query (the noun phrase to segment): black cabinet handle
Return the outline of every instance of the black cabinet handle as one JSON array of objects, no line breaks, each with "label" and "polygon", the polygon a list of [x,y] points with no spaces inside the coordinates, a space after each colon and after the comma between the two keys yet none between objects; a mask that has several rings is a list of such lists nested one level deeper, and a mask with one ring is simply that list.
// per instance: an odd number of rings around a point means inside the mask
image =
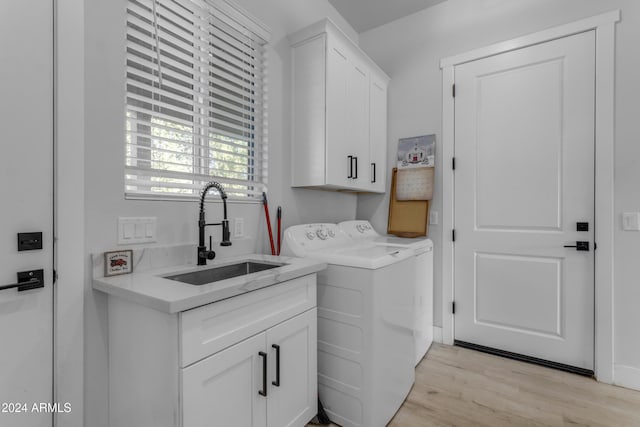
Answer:
[{"label": "black cabinet handle", "polygon": [[266,397],[267,395],[267,354],[264,352],[260,351],[259,356],[263,358],[262,364],[263,369],[263,373],[262,390],[259,390],[259,395]]},{"label": "black cabinet handle", "polygon": [[348,157],[349,165],[349,174],[347,178],[349,179],[353,178],[353,156],[350,155],[346,157]]},{"label": "black cabinet handle", "polygon": [[371,163],[372,169],[372,178],[371,183],[375,183],[376,181],[376,163],[374,162],[375,163]]},{"label": "black cabinet handle", "polygon": [[353,158],[355,161],[355,175],[352,177],[355,179],[359,178],[358,177],[358,159],[355,155]]},{"label": "black cabinet handle", "polygon": [[271,345],[276,351],[276,380],[271,382],[275,387],[280,387],[280,346],[276,344]]}]

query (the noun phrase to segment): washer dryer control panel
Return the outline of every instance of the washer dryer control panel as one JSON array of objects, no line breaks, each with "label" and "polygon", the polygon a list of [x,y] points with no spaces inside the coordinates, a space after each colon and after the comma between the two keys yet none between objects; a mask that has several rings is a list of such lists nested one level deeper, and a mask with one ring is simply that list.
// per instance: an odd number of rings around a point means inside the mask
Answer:
[{"label": "washer dryer control panel", "polygon": [[367,220],[353,220],[351,221],[345,221],[338,224],[339,228],[348,235],[354,239],[359,240],[359,239],[377,237],[379,235]]},{"label": "washer dryer control panel", "polygon": [[305,257],[308,251],[312,251],[344,246],[351,244],[352,240],[343,232],[339,228],[336,224],[326,223],[319,223],[315,224],[306,224],[289,227],[285,232],[283,250],[283,255]]}]

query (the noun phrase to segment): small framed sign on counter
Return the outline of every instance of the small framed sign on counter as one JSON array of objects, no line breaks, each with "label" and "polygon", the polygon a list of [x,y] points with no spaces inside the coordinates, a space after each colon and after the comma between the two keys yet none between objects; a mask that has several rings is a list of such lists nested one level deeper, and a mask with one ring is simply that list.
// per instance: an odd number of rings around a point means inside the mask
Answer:
[{"label": "small framed sign on counter", "polygon": [[104,254],[105,274],[104,272],[105,277],[131,273],[133,270],[133,257],[132,250],[122,250],[118,251],[106,252]]}]

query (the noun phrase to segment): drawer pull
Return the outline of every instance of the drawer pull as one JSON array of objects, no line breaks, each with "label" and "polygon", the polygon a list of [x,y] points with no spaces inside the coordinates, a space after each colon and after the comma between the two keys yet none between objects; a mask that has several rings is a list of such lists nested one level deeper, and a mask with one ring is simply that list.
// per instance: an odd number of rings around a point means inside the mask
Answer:
[{"label": "drawer pull", "polygon": [[276,344],[271,345],[276,351],[276,380],[271,382],[275,387],[280,387],[280,346]]},{"label": "drawer pull", "polygon": [[259,356],[263,358],[262,363],[262,371],[263,376],[262,381],[262,390],[259,390],[259,395],[266,397],[267,395],[267,354],[264,352],[260,351]]}]

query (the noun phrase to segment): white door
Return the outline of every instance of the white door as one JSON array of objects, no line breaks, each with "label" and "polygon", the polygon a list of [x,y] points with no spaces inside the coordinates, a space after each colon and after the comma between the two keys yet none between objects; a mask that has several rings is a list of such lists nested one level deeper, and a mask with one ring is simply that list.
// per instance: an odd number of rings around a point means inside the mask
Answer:
[{"label": "white door", "polygon": [[[52,402],[52,368],[53,300],[52,296],[53,258],[53,53],[53,2],[49,0],[22,1],[18,0],[5,0],[0,8],[0,131],[2,155],[0,153],[0,182],[2,205],[0,232],[0,287],[17,283],[17,273],[43,270],[44,287],[20,291],[16,288],[0,289],[0,425],[16,427],[52,426],[51,413],[35,411],[33,405]],[[22,239],[42,241],[42,249],[18,251],[17,232],[43,232],[42,237],[28,236]]]},{"label": "white door", "polygon": [[265,351],[265,333],[260,333],[182,370],[182,426],[187,427],[223,426],[266,427],[266,401],[268,393],[267,373],[263,362],[268,355]]},{"label": "white door", "polygon": [[326,180],[327,184],[346,187],[351,184],[354,151],[353,142],[346,137],[349,124],[348,118],[347,95],[347,76],[350,66],[346,47],[330,39],[327,46],[327,63],[326,116],[327,120],[326,127],[327,136],[326,147]]},{"label": "white door", "polygon": [[269,394],[267,404],[267,427],[288,427],[303,426],[317,414],[317,310],[313,309],[280,324],[267,331],[267,349],[269,353]]},{"label": "white door", "polygon": [[371,191],[384,193],[386,181],[387,130],[387,85],[386,80],[379,78],[372,71],[370,83],[369,122],[370,159],[369,172],[368,176],[369,188]]},{"label": "white door", "polygon": [[[455,66],[455,340],[590,370],[594,369],[594,158],[595,32],[588,32]],[[566,247],[579,241],[589,244],[588,252]],[[586,223],[587,231],[578,231],[578,223]]]},{"label": "white door", "polygon": [[337,40],[329,39],[327,47],[327,101],[326,114],[327,120],[326,183],[332,185],[355,188],[366,185],[368,177],[369,144],[368,140],[369,130],[369,75],[365,64],[361,62],[354,51],[346,45],[341,43]]},{"label": "white door", "polygon": [[351,186],[357,189],[365,189],[369,188],[369,118],[369,72],[367,66],[356,53],[352,52],[349,61],[347,77],[347,139],[352,147],[353,165],[351,171]]}]

